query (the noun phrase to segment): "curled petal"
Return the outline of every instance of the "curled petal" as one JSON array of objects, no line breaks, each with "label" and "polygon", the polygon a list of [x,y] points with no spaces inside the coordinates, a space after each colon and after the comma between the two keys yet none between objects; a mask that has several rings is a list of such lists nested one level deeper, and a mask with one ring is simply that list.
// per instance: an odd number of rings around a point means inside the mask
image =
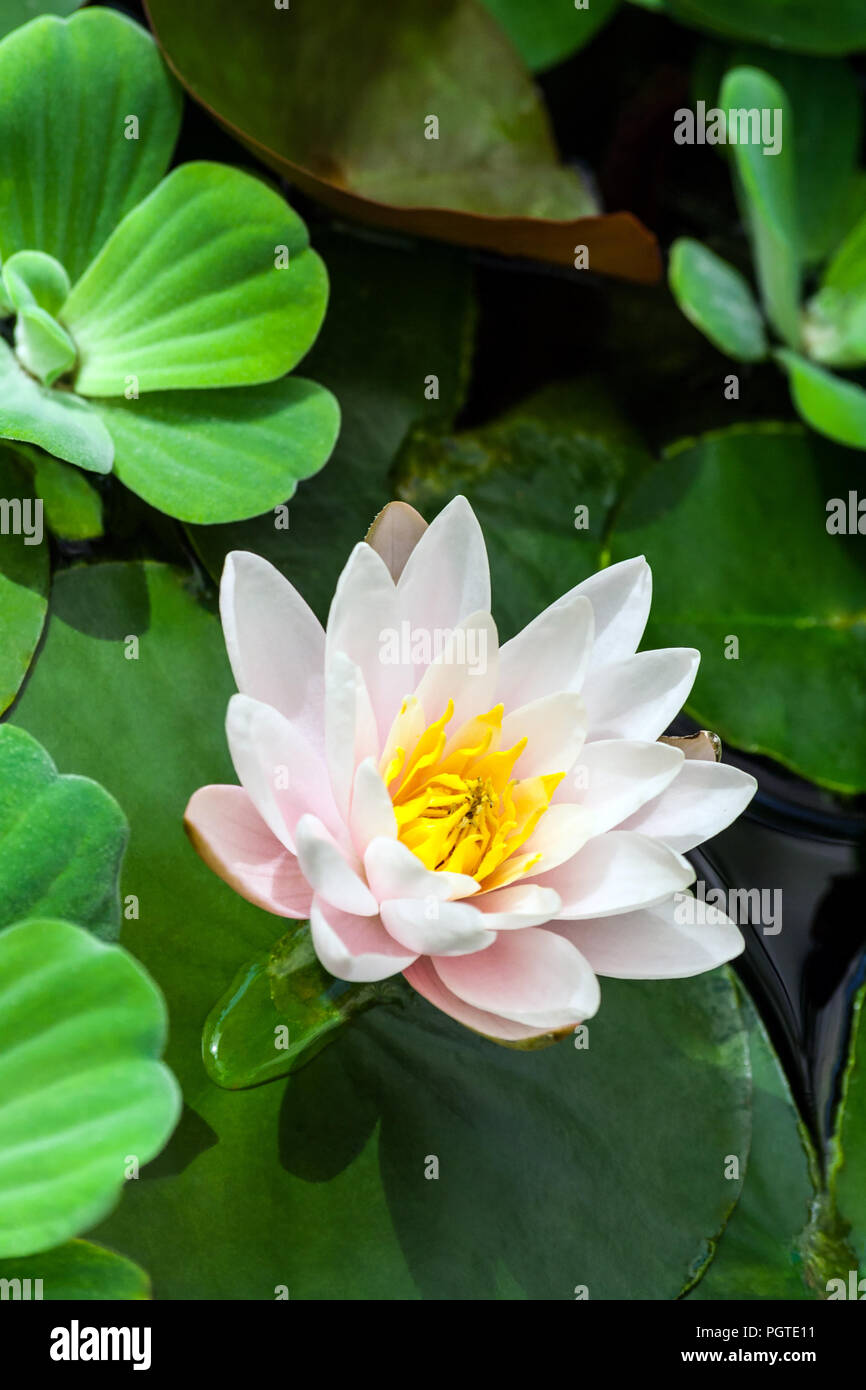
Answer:
[{"label": "curled petal", "polygon": [[311,815],[305,815],[298,823],[296,831],[296,846],[299,863],[315,894],[336,908],[357,916],[372,916],[378,914],[378,904],[356,869],[321,822]]},{"label": "curled petal", "polygon": [[378,916],[359,916],[339,910],[316,896],[313,901],[310,913],[310,928],[314,947],[321,964],[337,978],[353,982],[371,982],[381,980],[403,971],[414,962],[415,955],[402,948],[387,932]]},{"label": "curled petal", "polygon": [[489,929],[485,915],[468,902],[409,899],[394,899],[382,903],[380,911],[382,920],[390,935],[402,946],[418,955],[439,956],[464,955],[488,949],[496,940],[495,932]]},{"label": "curled petal", "polygon": [[530,1027],[546,1030],[565,1028],[592,1016],[600,1004],[600,993],[597,978],[582,954],[563,938],[542,928],[529,927],[519,931],[501,933],[488,949],[466,956],[433,958],[437,974],[447,987],[467,1003],[484,1011],[498,1014]]},{"label": "curled petal", "polygon": [[199,789],[190,800],[185,813],[185,828],[194,847],[207,865],[245,899],[275,915],[298,919],[309,917],[312,893],[296,859],[272,834],[256,810],[243,788],[229,785],[211,785]]}]

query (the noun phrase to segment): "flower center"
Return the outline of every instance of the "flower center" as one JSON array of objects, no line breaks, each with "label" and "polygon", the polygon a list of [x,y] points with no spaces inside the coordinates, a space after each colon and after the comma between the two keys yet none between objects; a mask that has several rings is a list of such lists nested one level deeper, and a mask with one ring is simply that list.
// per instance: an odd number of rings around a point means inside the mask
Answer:
[{"label": "flower center", "polygon": [[564,773],[513,780],[512,769],[528,743],[525,737],[509,749],[499,749],[503,710],[501,705],[471,720],[449,738],[445,730],[453,715],[453,701],[440,718],[427,726],[417,698],[405,700],[391,730],[379,767],[393,803],[400,840],[415,853],[427,868],[471,875],[486,889],[504,886],[538,866],[541,853],[520,852],[546,810]]}]

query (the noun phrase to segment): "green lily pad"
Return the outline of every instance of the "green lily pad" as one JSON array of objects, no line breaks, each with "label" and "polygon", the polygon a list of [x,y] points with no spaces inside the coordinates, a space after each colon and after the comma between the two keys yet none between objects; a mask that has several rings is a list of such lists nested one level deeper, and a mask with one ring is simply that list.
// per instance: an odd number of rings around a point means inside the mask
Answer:
[{"label": "green lily pad", "polygon": [[15,1298],[15,1281],[20,1281],[21,1297],[25,1296],[29,1280],[29,1294],[32,1299],[38,1295],[46,1301],[87,1300],[147,1300],[150,1296],[150,1284],[147,1274],[131,1261],[112,1251],[83,1240],[73,1240],[55,1248],[38,1254],[0,1261],[0,1288],[7,1281]]},{"label": "green lily pad", "polygon": [[866,986],[861,986],[853,1005],[849,1055],[843,1081],[843,1088],[832,1146],[828,1184],[837,1208],[848,1229],[848,1237],[860,1276],[866,1275],[866,1026],[863,1021]]},{"label": "green lily pad", "polygon": [[0,437],[37,445],[56,457],[90,471],[106,473],[111,471],[114,454],[114,446],[107,429],[91,405],[69,391],[45,388],[24,371],[5,342],[0,338]]},{"label": "green lily pad", "polygon": [[636,436],[622,421],[597,382],[548,387],[485,428],[453,436],[417,431],[402,454],[397,482],[397,493],[429,519],[456,493],[466,494],[482,525],[488,547],[495,617],[502,641],[510,637],[565,591],[600,567],[604,539],[613,509],[624,491],[653,461]]},{"label": "green lily pad", "polygon": [[257,384],[272,381],[290,371],[307,352],[321,326],[327,299],[327,275],[321,259],[310,248],[306,227],[285,201],[261,180],[225,165],[197,162],[180,166],[123,220],[71,292],[62,313],[80,354],[74,389],[86,396],[128,396],[130,392]]},{"label": "green lily pad", "polygon": [[590,189],[579,174],[560,163],[541,96],[504,31],[476,0],[450,0],[432,12],[426,0],[394,0],[386,7],[372,7],[359,0],[333,0],[325,7],[312,0],[293,0],[290,12],[273,6],[227,7],[219,0],[151,0],[147,10],[170,64],[190,93],[280,175],[346,216],[418,234],[574,266],[576,246],[585,244],[594,270],[650,282],[659,279],[660,261],[654,237],[629,213],[600,215]]},{"label": "green lily pad", "polygon": [[[201,1059],[201,1023],[244,961],[271,946],[274,919],[240,899],[204,867],[186,841],[180,822],[188,796],[201,783],[233,780],[222,725],[232,683],[216,618],[196,603],[181,576],[162,566],[111,565],[62,573],[48,642],[17,716],[84,771],[121,790],[133,826],[123,890],[142,893],[142,919],[126,923],[126,939],[165,989],[173,1022],[169,1059],[183,1083],[187,1106],[220,1141],[203,1149],[193,1124],[159,1160],[163,1176],[130,1184],[125,1201],[97,1235],[150,1270],[157,1297],[272,1298],[283,1288],[291,1298],[574,1297],[575,1285],[588,1284],[592,1296],[673,1297],[697,1275],[736,1198],[737,1186],[723,1177],[724,1154],[748,1151],[749,1125],[745,1041],[731,986],[723,973],[663,984],[605,982],[602,1011],[589,1027],[589,1048],[563,1044],[535,1054],[502,1049],[469,1033],[416,997],[408,1010],[374,1009],[292,1079],[242,1092],[223,1091],[208,1080]],[[88,633],[131,630],[147,612],[136,673],[136,721],[124,709],[122,640]],[[688,1131],[688,1146],[659,1146],[653,1122],[661,1110],[672,1132]],[[231,1194],[220,1210],[220,1242],[214,1243],[213,1191]],[[440,1160],[439,1181],[424,1180],[431,1153]],[[530,1118],[515,1132],[515,1112]],[[99,708],[88,694],[98,684]]]},{"label": "green lily pad", "polygon": [[207,524],[235,521],[258,515],[292,498],[298,482],[317,472],[330,457],[339,429],[339,408],[335,397],[322,386],[298,377],[288,377],[265,385],[238,390],[158,392],[133,401],[99,401],[96,405],[115,442],[115,472],[124,484],[158,509],[184,521]]},{"label": "green lily pad", "polygon": [[181,97],[148,32],[115,11],[94,7],[65,20],[46,16],[9,35],[0,45],[0,187],[5,191],[0,229],[0,255],[4,261],[16,251],[41,250],[58,259],[75,282],[99,250],[119,220],[156,186],[169,164],[180,124]]},{"label": "green lily pad", "polygon": [[701,665],[687,708],[700,723],[737,747],[773,757],[819,784],[848,794],[866,789],[866,728],[860,715],[866,671],[866,576],[861,557],[862,537],[827,533],[828,499],[845,499],[859,480],[849,455],[793,426],[767,424],[737,427],[673,446],[629,495],[616,518],[609,544],[613,561],[644,553],[653,568],[654,596],[644,646],[687,645],[702,651]]},{"label": "green lily pad", "polygon": [[737,986],[748,1029],[752,1079],[752,1141],[743,1189],[711,1264],[690,1296],[697,1300],[809,1299],[816,1296],[807,1281],[814,1277],[804,1233],[813,1212],[817,1160],[793,1100],[785,1075],[760,1019],[742,986]]},{"label": "green lily pad", "polygon": [[125,952],[66,922],[34,919],[8,928],[0,935],[0,1080],[4,1101],[0,1117],[0,1256],[7,1258],[47,1250],[97,1222],[116,1203],[133,1160],[143,1165],[161,1149],[176,1123],[180,1103],[173,1076],[157,1059],[165,1041],[166,1017],[160,994],[140,966]]},{"label": "green lily pad", "polygon": [[672,245],[669,271],[670,287],[683,313],[721,351],[738,361],[758,361],[767,355],[767,343],[762,316],[746,279],[733,267],[702,244],[689,238],[680,238]]},{"label": "green lily pad", "polygon": [[6,724],[0,726],[0,929],[26,917],[66,917],[88,927],[101,938],[115,938],[119,934],[120,914],[118,879],[128,831],[123,813],[113,798],[99,784],[79,776],[60,776],[47,752],[25,730]]},{"label": "green lily pad", "polygon": [[[8,449],[0,447],[0,495],[11,509],[16,498],[21,506],[21,525],[29,520],[31,534],[0,534],[0,714],[13,702],[32,660],[41,635],[45,618],[50,577],[47,542],[32,544],[38,533],[38,516],[32,508],[35,491]],[[25,510],[27,502],[31,507],[29,518]],[[10,524],[14,519],[10,509]]]},{"label": "green lily pad", "polygon": [[619,4],[619,0],[587,0],[581,9],[570,0],[483,0],[486,6],[507,32],[531,71],[539,71],[554,65],[583,48],[609,19]]},{"label": "green lily pad", "polygon": [[839,377],[796,353],[779,349],[773,355],[787,371],[793,403],[804,420],[820,433],[837,442],[858,449],[866,449],[866,390],[855,383]]}]

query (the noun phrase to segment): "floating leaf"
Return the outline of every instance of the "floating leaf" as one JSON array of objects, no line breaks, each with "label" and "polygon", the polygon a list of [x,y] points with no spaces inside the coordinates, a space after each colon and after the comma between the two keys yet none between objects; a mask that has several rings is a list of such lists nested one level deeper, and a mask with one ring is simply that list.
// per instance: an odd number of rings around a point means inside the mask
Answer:
[{"label": "floating leaf", "polygon": [[[866,667],[866,580],[859,536],[827,534],[828,498],[846,499],[860,477],[852,457],[794,426],[768,424],[738,427],[677,445],[639,482],[616,517],[609,545],[613,561],[644,553],[653,569],[653,603],[644,646],[696,646],[703,657],[687,708],[699,723],[741,749],[770,755],[819,784],[848,794],[866,789],[866,726],[861,716]],[[727,658],[731,637],[738,639],[738,659]]]},{"label": "floating leaf", "polygon": [[[744,211],[751,237],[755,267],[767,316],[781,337],[794,347],[798,345],[800,329],[800,264],[802,249],[798,220],[795,157],[796,130],[788,97],[778,83],[758,68],[740,67],[727,72],[722,84],[719,101],[725,112],[748,116],[753,111],[762,122],[764,112],[780,117],[775,132],[781,145],[773,154],[748,128],[746,140],[738,139],[733,149]],[[727,140],[733,141],[732,122],[728,116]]]},{"label": "floating leaf", "polygon": [[0,227],[0,255],[4,261],[19,250],[42,250],[59,260],[74,282],[94,257],[118,221],[153,189],[168,167],[179,128],[182,99],[149,34],[126,17],[101,7],[82,11],[68,20],[44,16],[7,37],[0,46],[0,188],[15,190],[15,197],[5,196]]},{"label": "floating leaf", "polygon": [[507,32],[529,68],[535,72],[552,66],[583,48],[609,19],[619,4],[619,0],[592,0],[580,8],[570,0],[483,0],[486,6]]},{"label": "floating leaf", "polygon": [[43,387],[24,371],[5,342],[0,338],[0,437],[37,445],[54,456],[94,472],[106,473],[111,471],[114,449],[111,438],[98,413],[85,401],[68,391]]},{"label": "floating leaf", "polygon": [[422,235],[573,266],[576,246],[587,245],[591,269],[652,283],[661,271],[654,237],[626,212],[597,217],[593,199],[577,174],[559,164],[545,108],[505,34],[475,0],[445,0],[432,11],[426,0],[395,0],[386,8],[372,8],[361,0],[333,0],[328,6],[297,0],[287,12],[264,4],[253,11],[215,0],[151,0],[147,11],[170,64],[190,93],[274,170],[344,215]]},{"label": "floating leaf", "polygon": [[73,1240],[40,1254],[0,1261],[0,1281],[7,1280],[15,1288],[14,1281],[20,1281],[20,1297],[27,1297],[28,1281],[30,1298],[40,1297],[46,1301],[111,1300],[147,1300],[150,1296],[150,1286],[147,1274],[131,1261],[112,1251],[83,1240]]},{"label": "floating leaf", "polygon": [[206,524],[235,521],[263,513],[293,497],[298,481],[318,471],[330,456],[339,430],[339,406],[327,389],[296,376],[265,385],[238,390],[159,392],[131,401],[99,401],[96,405],[115,442],[115,473],[129,488],[157,508],[184,521]]},{"label": "floating leaf", "polygon": [[670,285],[679,306],[688,319],[724,353],[738,361],[758,361],[767,355],[767,345],[762,316],[746,279],[733,267],[702,244],[689,238],[680,238],[672,245],[670,260]]},{"label": "floating leaf", "polygon": [[779,349],[773,355],[788,372],[792,399],[799,414],[817,431],[838,443],[859,449],[866,449],[866,390],[855,383],[841,378],[796,353]]},{"label": "floating leaf", "polygon": [[856,1259],[856,1267],[861,1275],[866,1268],[866,1026],[863,1021],[866,986],[862,986],[853,1003],[851,1033],[848,1058],[832,1147],[829,1183],[831,1194],[846,1226],[850,1226],[848,1237]]},{"label": "floating leaf", "polygon": [[[0,714],[12,703],[29,668],[41,635],[47,608],[47,597],[50,579],[47,543],[33,544],[36,537],[37,513],[32,509],[34,500],[33,488],[8,449],[0,448],[0,518],[7,534],[0,534]],[[11,533],[15,520],[14,510],[16,502],[21,509],[20,525],[28,519],[25,509],[29,503],[31,535]]]},{"label": "floating leaf", "polygon": [[160,994],[144,971],[127,953],[64,921],[34,920],[16,924],[0,934],[0,1085],[4,1101],[0,1113],[0,1256],[7,1258],[46,1250],[96,1223],[114,1205],[121,1191],[131,1156],[144,1163],[160,1150],[174,1126],[180,1109],[176,1083],[168,1070],[157,1059],[165,1041],[166,1017]]},{"label": "floating leaf", "polygon": [[257,384],[272,381],[290,371],[311,347],[324,317],[328,278],[320,258],[310,249],[307,228],[282,198],[258,179],[225,165],[201,162],[182,165],[120,223],[103,249],[72,290],[62,313],[80,354],[74,388],[85,396],[125,396],[132,381],[139,391]]},{"label": "floating leaf", "polygon": [[72,919],[104,938],[119,935],[120,913],[118,882],[120,865],[127,839],[127,824],[118,804],[100,785],[81,776],[60,776],[47,752],[23,729],[0,724],[0,930],[25,917],[48,916]]}]

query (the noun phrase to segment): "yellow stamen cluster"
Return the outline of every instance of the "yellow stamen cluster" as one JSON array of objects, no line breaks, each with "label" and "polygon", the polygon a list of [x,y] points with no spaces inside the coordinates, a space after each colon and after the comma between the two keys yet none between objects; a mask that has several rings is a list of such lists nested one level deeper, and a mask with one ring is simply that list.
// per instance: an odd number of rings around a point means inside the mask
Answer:
[{"label": "yellow stamen cluster", "polygon": [[501,887],[537,868],[541,854],[518,853],[534,831],[564,773],[513,780],[510,774],[527,744],[525,737],[508,750],[499,750],[503,710],[501,705],[467,722],[450,740],[444,732],[454,713],[453,701],[440,718],[426,727],[419,702],[413,697],[405,700],[388,739],[380,767],[395,810],[399,838],[430,870],[444,870],[473,876],[485,890]]}]

